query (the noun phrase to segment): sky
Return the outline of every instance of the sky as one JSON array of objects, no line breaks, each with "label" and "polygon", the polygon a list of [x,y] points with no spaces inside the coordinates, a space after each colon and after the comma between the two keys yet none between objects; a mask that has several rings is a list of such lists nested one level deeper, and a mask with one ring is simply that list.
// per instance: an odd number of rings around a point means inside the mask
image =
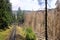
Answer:
[{"label": "sky", "polygon": [[[20,6],[21,10],[44,10],[45,6],[45,0],[10,0],[10,1],[12,4],[12,10],[18,10],[18,9]],[[48,9],[56,8],[56,5],[55,4],[57,0],[48,0],[48,5],[47,3]]]}]

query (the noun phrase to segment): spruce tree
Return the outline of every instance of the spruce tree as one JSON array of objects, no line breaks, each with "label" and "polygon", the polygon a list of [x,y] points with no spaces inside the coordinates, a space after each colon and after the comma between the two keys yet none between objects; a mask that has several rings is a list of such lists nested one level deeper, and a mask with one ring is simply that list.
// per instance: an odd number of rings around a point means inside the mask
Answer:
[{"label": "spruce tree", "polygon": [[24,11],[23,11],[19,8],[18,7],[17,15],[17,19],[19,24],[23,24],[24,22]]},{"label": "spruce tree", "polygon": [[11,9],[11,5],[9,1],[10,0],[0,0],[0,29],[8,28],[8,26],[11,22],[12,18],[12,16],[11,13],[12,15],[11,11],[12,13]]}]

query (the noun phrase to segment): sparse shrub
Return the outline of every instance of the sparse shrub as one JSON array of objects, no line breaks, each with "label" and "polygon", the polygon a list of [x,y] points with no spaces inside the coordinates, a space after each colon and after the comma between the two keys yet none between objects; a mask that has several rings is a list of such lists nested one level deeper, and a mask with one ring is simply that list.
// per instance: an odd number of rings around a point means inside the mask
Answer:
[{"label": "sparse shrub", "polygon": [[35,33],[31,30],[33,29],[29,27],[29,28],[26,29],[26,40],[36,40],[36,38]]}]

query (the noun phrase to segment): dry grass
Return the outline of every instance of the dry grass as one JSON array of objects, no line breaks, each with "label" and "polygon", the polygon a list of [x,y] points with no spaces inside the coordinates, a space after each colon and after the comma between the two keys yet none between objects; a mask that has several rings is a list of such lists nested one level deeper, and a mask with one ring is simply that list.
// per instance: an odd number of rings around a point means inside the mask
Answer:
[{"label": "dry grass", "polygon": [[11,28],[4,31],[2,31],[4,30],[0,31],[0,40],[5,40],[9,37],[12,27],[8,27]]},{"label": "dry grass", "polygon": [[25,32],[24,29],[19,26],[16,26],[16,40],[24,40],[26,35],[25,36]]},{"label": "dry grass", "polygon": [[21,36],[25,37],[25,32],[23,28],[17,26],[16,33],[16,34],[20,34]]}]

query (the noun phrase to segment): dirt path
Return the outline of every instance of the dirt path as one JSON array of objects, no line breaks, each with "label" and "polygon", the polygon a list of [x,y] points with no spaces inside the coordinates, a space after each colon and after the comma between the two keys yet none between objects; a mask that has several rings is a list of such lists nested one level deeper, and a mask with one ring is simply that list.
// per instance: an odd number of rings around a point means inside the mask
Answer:
[{"label": "dirt path", "polygon": [[14,26],[11,33],[9,40],[16,40],[16,25],[14,25]]}]

